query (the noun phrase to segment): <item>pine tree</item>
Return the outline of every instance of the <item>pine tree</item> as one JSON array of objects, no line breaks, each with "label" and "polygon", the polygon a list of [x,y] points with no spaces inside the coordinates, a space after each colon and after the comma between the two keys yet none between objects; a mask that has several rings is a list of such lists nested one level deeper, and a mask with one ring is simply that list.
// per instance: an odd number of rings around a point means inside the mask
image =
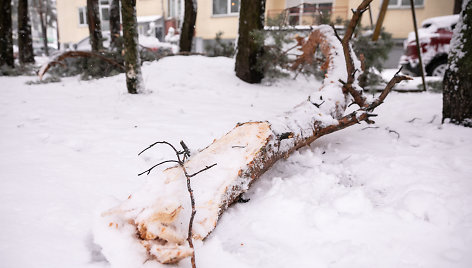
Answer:
[{"label": "pine tree", "polygon": [[103,48],[101,28],[101,26],[99,14],[99,7],[98,0],[87,0],[87,19],[90,37],[91,50],[96,52],[102,50]]},{"label": "pine tree", "polygon": [[192,47],[192,42],[195,30],[195,26],[197,11],[197,3],[192,0],[185,0],[185,5],[184,20],[181,31],[180,40],[180,52],[190,52]]},{"label": "pine tree", "polygon": [[20,64],[31,63],[35,62],[34,58],[32,42],[31,31],[31,27],[29,18],[28,5],[28,0],[19,0],[18,5],[18,38],[19,56],[19,60]]},{"label": "pine tree", "polygon": [[140,62],[139,54],[138,49],[138,42],[137,22],[136,13],[136,0],[121,0],[121,6],[123,25],[124,48],[125,52],[125,59],[126,77],[127,89],[130,94],[136,94],[142,92],[142,82]]},{"label": "pine tree", "polygon": [[13,42],[12,35],[12,29],[11,8],[12,8],[10,0],[0,0],[0,67],[6,65],[14,68]]},{"label": "pine tree", "polygon": [[257,60],[263,53],[263,47],[260,43],[256,41],[253,35],[257,31],[263,29],[264,23],[265,0],[241,0],[240,5],[239,30],[239,35],[237,47],[236,64],[235,66],[236,76],[249,83],[260,83],[263,77],[263,73],[258,66]]},{"label": "pine tree", "polygon": [[472,40],[472,1],[466,0],[460,15],[460,19],[455,28],[451,42],[451,48],[448,57],[448,67],[446,71],[444,79],[443,104],[443,121],[449,120],[453,123],[462,125],[472,127]]}]

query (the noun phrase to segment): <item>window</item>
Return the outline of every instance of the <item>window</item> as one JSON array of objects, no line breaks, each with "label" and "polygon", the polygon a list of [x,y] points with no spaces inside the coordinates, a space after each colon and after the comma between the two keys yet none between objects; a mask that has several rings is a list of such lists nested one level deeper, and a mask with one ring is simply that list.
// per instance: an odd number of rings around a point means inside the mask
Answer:
[{"label": "window", "polygon": [[[411,4],[410,1],[411,0],[389,0],[388,7],[391,8],[409,8]],[[424,0],[414,0],[414,3],[415,7],[423,7],[424,5]]]},{"label": "window", "polygon": [[110,19],[109,12],[109,8],[101,8],[101,19],[104,21],[108,21]]},{"label": "window", "polygon": [[322,3],[316,4],[304,3],[303,6],[303,13],[314,13],[318,11],[321,13],[331,13],[332,7],[332,3]]},{"label": "window", "polygon": [[238,13],[239,9],[239,0],[213,0],[213,15],[222,15],[233,14]]},{"label": "window", "polygon": [[109,16],[110,4],[108,0],[102,0],[99,2],[100,10],[100,17],[102,21],[109,21]]},{"label": "window", "polygon": [[86,25],[87,25],[87,14],[86,7],[81,7],[78,9],[79,17],[79,25],[83,26]]},{"label": "window", "polygon": [[168,0],[168,11],[167,16],[170,17],[175,18],[179,18],[182,16],[183,12],[182,7],[183,5],[182,0]]}]

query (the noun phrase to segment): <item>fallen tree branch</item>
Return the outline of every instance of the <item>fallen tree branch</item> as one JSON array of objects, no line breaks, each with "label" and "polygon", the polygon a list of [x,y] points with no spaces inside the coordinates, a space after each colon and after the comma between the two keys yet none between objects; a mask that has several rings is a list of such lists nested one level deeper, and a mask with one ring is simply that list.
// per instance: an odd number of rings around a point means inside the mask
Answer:
[{"label": "fallen tree branch", "polygon": [[89,58],[93,57],[98,58],[110,64],[118,67],[124,71],[125,67],[117,62],[98,53],[85,51],[67,51],[55,57],[50,61],[43,65],[38,72],[39,80],[42,80],[43,77],[46,72],[53,66],[57,64],[62,64],[60,65],[65,66],[65,64],[61,63],[63,61],[68,58],[83,57],[89,57]]},{"label": "fallen tree branch", "polygon": [[[147,254],[162,262],[169,260],[176,262],[188,256],[193,250],[187,246],[189,233],[193,239],[203,240],[213,231],[223,212],[233,203],[239,200],[241,195],[247,191],[251,184],[279,160],[288,157],[291,153],[323,136],[364,121],[372,124],[373,110],[383,102],[396,83],[412,78],[396,73],[376,100],[369,102],[363,95],[362,90],[355,85],[360,63],[350,49],[348,41],[351,37],[359,17],[371,0],[364,0],[354,14],[346,35],[340,42],[333,29],[327,25],[316,27],[306,42],[300,41],[302,53],[292,67],[296,70],[302,64],[312,61],[315,49],[319,48],[326,59],[324,66],[326,74],[321,87],[310,94],[309,98],[284,114],[266,121],[238,123],[235,128],[203,150],[191,156],[185,163],[183,175],[180,166],[169,168],[157,174],[128,199],[102,214],[102,221],[104,226],[111,222],[120,227],[104,229],[106,239],[97,238],[97,242],[107,249],[104,253],[107,258],[116,258],[116,254],[107,254],[114,249],[109,237],[135,245],[144,245]],[[200,174],[202,165],[207,172],[193,181],[191,192],[182,190],[185,184],[189,183],[190,175]],[[353,98],[359,109],[348,114],[344,112]],[[198,197],[190,207],[184,198],[188,192]],[[179,151],[174,148],[178,158],[187,150]],[[209,169],[214,162],[219,162],[218,166]],[[198,207],[198,213],[194,212],[194,207]],[[155,143],[144,150],[151,148]]]}]

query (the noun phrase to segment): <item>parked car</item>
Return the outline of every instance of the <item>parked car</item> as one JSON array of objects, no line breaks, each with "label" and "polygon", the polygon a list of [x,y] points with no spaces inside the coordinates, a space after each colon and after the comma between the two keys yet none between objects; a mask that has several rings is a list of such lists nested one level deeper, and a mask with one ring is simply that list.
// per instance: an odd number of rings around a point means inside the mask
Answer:
[{"label": "parked car", "polygon": [[[171,52],[176,53],[175,49],[177,46],[168,43],[160,42],[157,38],[149,36],[143,36],[139,35],[139,44],[140,50],[144,50],[149,51],[156,53],[165,52]],[[73,45],[74,50],[91,50],[90,39],[87,35],[85,38]],[[103,46],[107,49],[110,45],[111,36],[110,38],[110,32],[103,32],[102,34],[103,42]]]},{"label": "parked car", "polygon": [[[459,15],[452,15],[450,16],[445,16],[429,18],[422,22],[422,27],[418,29],[418,33],[421,50],[423,64],[425,67],[426,74],[429,76],[444,76],[447,66],[447,57],[450,47],[450,43],[452,36],[452,32],[459,19]],[[404,44],[404,55],[400,58],[400,63],[403,67],[403,72],[413,76],[417,76],[421,75],[419,63],[419,59],[417,50],[415,33],[411,32]]]},{"label": "parked car", "polygon": [[[43,45],[41,44],[42,45],[37,44],[39,45],[34,44],[33,47],[33,54],[36,56],[44,56],[45,54],[45,50]],[[53,47],[48,45],[48,51],[49,55],[53,55],[57,53],[58,51],[56,47]]]}]

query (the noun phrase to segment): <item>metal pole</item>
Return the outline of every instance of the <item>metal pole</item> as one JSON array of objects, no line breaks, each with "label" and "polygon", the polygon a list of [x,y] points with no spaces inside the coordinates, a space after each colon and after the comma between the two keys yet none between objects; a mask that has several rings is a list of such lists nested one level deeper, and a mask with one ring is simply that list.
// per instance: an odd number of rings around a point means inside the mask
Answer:
[{"label": "metal pole", "polygon": [[370,20],[371,30],[374,30],[373,22],[372,13],[371,6],[370,3],[368,8],[369,10],[369,14]]},{"label": "metal pole", "polygon": [[375,29],[372,37],[372,41],[377,41],[379,37],[380,33],[387,9],[389,0],[383,0],[379,14],[377,20]]},{"label": "metal pole", "polygon": [[414,4],[414,0],[410,0],[414,28],[416,40],[418,57],[419,57],[419,61],[421,73],[422,80],[423,86],[423,90],[426,91],[425,78],[424,71],[424,67],[422,61],[421,50],[418,33],[416,17]]}]

